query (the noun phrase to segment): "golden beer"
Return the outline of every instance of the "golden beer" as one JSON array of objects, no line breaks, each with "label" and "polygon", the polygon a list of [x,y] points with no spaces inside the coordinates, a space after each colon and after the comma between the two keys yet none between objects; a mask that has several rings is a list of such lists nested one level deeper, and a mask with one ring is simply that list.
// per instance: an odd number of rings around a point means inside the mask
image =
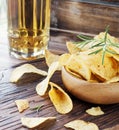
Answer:
[{"label": "golden beer", "polygon": [[9,43],[10,55],[17,57],[15,58],[24,59],[34,59],[39,58],[44,56],[44,50],[47,48],[49,39],[50,20],[50,0],[8,0],[8,33]]}]

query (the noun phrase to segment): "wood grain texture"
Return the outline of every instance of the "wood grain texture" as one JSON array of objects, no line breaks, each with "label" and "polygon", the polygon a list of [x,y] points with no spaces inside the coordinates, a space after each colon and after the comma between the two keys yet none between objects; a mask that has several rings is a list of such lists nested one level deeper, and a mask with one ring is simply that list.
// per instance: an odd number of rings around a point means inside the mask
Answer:
[{"label": "wood grain texture", "polygon": [[116,126],[109,128],[103,130],[119,130],[119,125],[116,125]]},{"label": "wood grain texture", "polygon": [[[107,4],[101,4],[100,5],[101,1],[97,1],[97,5],[96,2],[94,3],[89,2],[91,3],[81,1],[73,0],[64,0],[63,2],[59,0],[53,0],[52,3],[52,14],[51,25],[57,28],[62,29],[71,30],[75,31],[88,33],[93,34],[97,34],[102,31],[104,31],[106,26],[109,25],[110,25],[110,33],[114,35],[115,36],[119,36],[118,34],[119,32],[119,5],[118,7],[119,1],[111,1],[117,5],[118,6],[114,6],[110,4],[110,6]],[[92,1],[94,0],[90,0]]]},{"label": "wood grain texture", "polygon": [[[92,117],[85,113],[85,110],[93,106],[98,106],[96,105],[87,103],[79,100],[72,96],[71,95],[74,105],[73,111],[66,115],[62,115],[58,114],[50,101],[48,97],[42,98],[37,95],[35,90],[35,86],[44,78],[40,77],[42,78],[34,77],[36,78],[30,78],[30,74],[29,76],[27,75],[21,80],[19,84],[13,84],[9,83],[9,76],[11,75],[8,75],[12,69],[7,69],[9,70],[4,71],[4,78],[1,80],[0,85],[0,93],[1,97],[0,106],[0,123],[1,121],[0,126],[1,130],[9,129],[11,130],[20,129],[24,129],[25,130],[27,128],[22,127],[20,120],[21,116],[35,117],[39,117],[43,116],[44,117],[51,116],[55,116],[57,117],[57,121],[51,128],[50,126],[50,130],[65,130],[64,125],[66,123],[70,121],[78,118],[96,123],[100,128],[101,129],[108,127],[114,126],[114,125],[118,124],[119,120],[119,114],[118,110],[119,108],[119,104],[115,105],[104,106],[100,106],[105,113],[105,115],[97,117]],[[17,108],[14,102],[14,101],[18,99],[28,99],[30,103],[30,107],[33,107],[38,105],[45,104],[44,105],[38,113],[36,111],[32,111],[29,109],[24,112],[20,114],[17,109]],[[58,72],[53,76],[52,81],[62,86],[63,86],[62,81],[60,76],[60,72]],[[38,61],[40,62],[31,63],[34,65],[45,70],[47,70],[47,68],[44,61]]]},{"label": "wood grain texture", "polygon": [[[55,116],[58,120],[50,126],[49,127],[49,130],[66,130],[64,126],[64,124],[75,119],[81,119],[87,121],[93,122],[97,124],[101,130],[107,129],[112,130],[112,128],[117,128],[118,130],[119,118],[119,104],[109,105],[99,105],[105,113],[104,115],[95,117],[89,115],[84,111],[94,106],[99,106],[98,104],[91,104],[80,100],[69,94],[71,97],[73,101],[74,106],[73,110],[69,113],[65,115],[62,115],[56,112],[56,111],[48,96],[44,97],[41,97],[36,94],[35,88],[38,83],[44,79],[44,77],[37,75],[33,74],[29,74],[29,75],[25,74],[19,81],[17,84],[10,83],[9,81],[10,75],[14,68],[20,65],[25,63],[29,63],[35,66],[40,69],[47,70],[48,68],[44,60],[45,59],[40,59],[32,61],[23,61],[12,58],[8,56],[8,53],[3,54],[5,55],[0,55],[0,62],[5,66],[1,66],[0,75],[0,130],[27,130],[27,128],[23,127],[21,123],[20,118],[24,116],[31,117],[40,117]],[[63,53],[67,51],[65,43],[68,40],[75,40],[76,38],[75,34],[63,32],[62,29],[60,32],[58,31],[51,32],[51,40],[49,44],[49,49],[54,52],[59,54]],[[39,112],[33,111],[29,109],[25,110],[23,113],[19,113],[16,106],[14,102],[14,101],[18,99],[28,99],[30,104],[31,109],[32,107],[39,105],[43,105]],[[56,72],[50,81],[54,82],[64,88],[65,91],[67,92],[62,82],[61,76],[61,72]],[[7,52],[6,47],[1,44],[0,45],[0,49],[2,46],[2,49],[6,52]],[[44,130],[48,130],[48,129],[44,128],[41,129]],[[2,62],[1,61],[1,57],[3,57]]]}]

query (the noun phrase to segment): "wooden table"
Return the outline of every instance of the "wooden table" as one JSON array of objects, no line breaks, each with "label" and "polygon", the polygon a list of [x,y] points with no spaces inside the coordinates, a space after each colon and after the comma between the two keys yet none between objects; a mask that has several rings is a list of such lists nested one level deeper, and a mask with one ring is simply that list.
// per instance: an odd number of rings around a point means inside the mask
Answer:
[{"label": "wooden table", "polygon": [[[64,126],[64,124],[75,119],[81,119],[87,121],[93,122],[97,124],[99,126],[100,130],[119,130],[119,104],[109,105],[105,105],[91,104],[80,100],[74,97],[70,94],[71,97],[73,101],[74,106],[73,110],[69,113],[65,115],[59,114],[55,109],[48,96],[44,97],[41,97],[36,94],[35,88],[38,83],[43,80],[43,77],[39,77],[38,75],[32,74],[27,75],[23,76],[21,80],[16,84],[10,83],[9,79],[10,75],[14,68],[20,65],[25,63],[29,63],[36,66],[36,67],[45,70],[49,69],[48,68],[44,60],[45,59],[40,59],[32,61],[28,61],[18,60],[9,56],[8,49],[8,43],[5,36],[1,41],[0,44],[0,130],[27,130],[27,128],[23,127],[20,121],[20,118],[24,116],[31,117],[42,117],[55,116],[57,119],[56,123],[55,123],[49,127],[49,130],[67,130]],[[76,36],[76,33],[72,32],[67,32],[64,30],[57,30],[56,32],[54,28],[51,33],[51,39],[49,43],[49,49],[53,51],[55,53],[61,54],[67,51],[65,43],[68,40],[75,40]],[[33,111],[29,109],[25,110],[23,113],[19,113],[14,101],[18,99],[28,99],[30,103],[30,107],[34,107],[38,105],[43,105],[39,112]],[[95,117],[89,115],[84,111],[87,109],[92,107],[95,106],[100,106],[105,113],[104,115]],[[56,83],[61,86],[64,86],[61,79],[61,74],[60,72],[56,72],[52,78],[51,81]],[[43,129],[46,130],[46,128]]]}]

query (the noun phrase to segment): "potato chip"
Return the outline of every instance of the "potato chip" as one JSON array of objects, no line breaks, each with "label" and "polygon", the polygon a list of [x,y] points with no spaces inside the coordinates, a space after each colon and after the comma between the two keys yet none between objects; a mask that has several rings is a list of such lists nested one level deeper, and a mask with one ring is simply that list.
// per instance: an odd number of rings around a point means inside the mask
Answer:
[{"label": "potato chip", "polygon": [[36,68],[36,67],[30,64],[26,64],[22,65],[14,69],[12,73],[10,78],[10,82],[16,82],[26,73],[34,73],[39,74],[43,76],[47,76],[47,72]]},{"label": "potato chip", "polygon": [[61,66],[67,65],[70,60],[72,56],[71,54],[67,53],[63,54],[59,57],[59,62]]},{"label": "potato chip", "polygon": [[66,128],[70,128],[76,130],[99,130],[98,126],[94,123],[88,122],[86,122],[82,120],[76,120],[72,121],[64,125]]},{"label": "potato chip", "polygon": [[[119,44],[119,39],[113,36],[111,36],[108,32],[107,37],[108,41],[106,42],[111,41],[109,42],[114,43]],[[95,39],[104,39],[105,35],[106,32],[102,32],[100,33],[93,38]]]},{"label": "potato chip", "polygon": [[[106,33],[107,32],[101,32],[100,34],[95,36],[93,43],[92,41],[87,44],[82,48],[77,47],[77,45],[73,44],[71,43],[73,42],[67,42],[67,47],[70,53],[74,55],[69,57],[68,62],[70,64],[66,64],[66,66],[75,76],[75,72],[77,76],[78,74],[81,76],[85,79],[89,81],[100,82],[106,82],[110,81],[110,82],[114,81],[114,82],[118,80],[117,75],[119,72],[119,54],[119,48],[116,46],[119,46],[119,41],[118,39],[114,37],[109,34],[108,34],[106,35]],[[97,50],[103,49],[102,48],[102,46],[97,46],[95,47],[93,46],[98,44],[98,41],[102,41],[105,38],[105,34],[108,40],[106,41],[108,44],[109,45],[105,54],[104,57],[104,64],[102,64],[103,52],[105,50],[100,51],[96,53]],[[111,50],[113,52],[116,52],[114,53],[111,53]],[[67,57],[65,58],[67,62]],[[111,43],[114,45],[110,45]],[[108,54],[108,50],[109,50],[110,54],[109,52]],[[91,53],[94,52],[96,52],[95,53]],[[117,55],[115,54],[116,53],[117,53]],[[93,74],[93,78],[92,76]]]},{"label": "potato chip", "polygon": [[76,62],[77,60],[79,67],[80,65],[80,69],[78,71],[81,76],[85,79],[89,81],[90,79],[91,81],[91,71],[87,64],[86,64],[84,60],[83,60],[79,57],[77,57]]},{"label": "potato chip", "polygon": [[109,48],[113,49],[111,50],[115,52],[116,52],[119,57],[119,41],[118,43],[118,47],[114,47],[114,46]]},{"label": "potato chip", "polygon": [[116,54],[110,53],[109,52],[107,56],[114,58],[115,60],[119,62],[119,51],[118,53],[113,49],[115,48],[109,47],[109,50],[115,53]]},{"label": "potato chip", "polygon": [[78,78],[82,79],[81,75],[78,74],[72,70],[70,70],[70,67],[69,69],[66,65],[65,68],[67,72],[68,72],[74,76]]},{"label": "potato chip", "polygon": [[[107,42],[111,41],[110,42],[115,44],[108,46],[108,50],[114,52],[114,53],[107,53],[109,54],[107,55],[111,56],[118,61],[119,61],[119,39],[118,39],[114,37],[109,34],[107,34],[107,38],[108,38]],[[94,39],[104,39],[105,35],[105,32],[101,32],[100,34],[95,36]],[[118,53],[116,54],[118,55],[114,54],[115,53]],[[116,45],[116,46],[115,47],[115,45]],[[118,46],[118,47],[117,48],[117,46]]]},{"label": "potato chip", "polygon": [[57,70],[61,70],[62,66],[66,64],[71,55],[68,53],[63,54],[59,56],[59,55],[54,54],[47,50],[45,52],[45,59],[48,66],[49,68],[50,66],[53,62],[55,62],[59,61],[60,65],[59,63],[59,66]]},{"label": "potato chip", "polygon": [[[113,52],[117,53],[117,55],[113,53],[108,53],[107,55],[111,56],[118,61],[119,61],[119,54],[118,56],[119,52],[119,48],[117,47],[116,46],[119,46],[119,39],[118,39],[114,37],[109,34],[107,34],[108,41],[106,42],[110,41],[110,42],[115,44],[116,45],[115,47],[114,45],[112,46],[108,46],[108,49]],[[105,32],[101,32],[100,34],[95,36],[94,39],[104,39],[105,35]]]},{"label": "potato chip", "polygon": [[49,68],[47,77],[36,86],[36,91],[38,95],[43,96],[44,96],[48,88],[48,84],[50,79],[59,66],[59,62],[53,62],[50,66]]},{"label": "potato chip", "polygon": [[100,107],[93,107],[91,108],[86,110],[86,113],[90,114],[88,115],[97,116],[105,114],[104,113],[101,109]]},{"label": "potato chip", "polygon": [[60,56],[55,54],[54,54],[48,50],[45,50],[45,57],[46,63],[48,66],[49,68],[50,66],[53,62],[54,62],[58,61]]},{"label": "potato chip", "polygon": [[[100,32],[99,34],[94,37],[94,39],[100,40],[101,38],[101,40],[104,39],[105,35],[106,32]],[[108,33],[107,34],[107,39],[111,41],[113,43],[117,43],[119,40],[116,38],[112,36]]]},{"label": "potato chip", "polygon": [[105,56],[104,60],[104,64],[102,64],[102,56],[101,54],[98,54],[94,55],[90,55],[88,59],[87,57],[87,63],[93,74],[98,78],[100,79],[98,80],[104,81],[102,82],[110,80],[111,78],[116,76],[118,72],[118,62],[114,59],[110,57]]},{"label": "potato chip", "polygon": [[119,62],[119,55],[110,54],[115,60]]},{"label": "potato chip", "polygon": [[91,78],[91,72],[88,66],[85,62],[86,61],[82,60],[82,57],[81,59],[79,55],[71,55],[70,60],[67,62],[66,67],[70,69],[68,70],[70,70],[75,73],[79,75],[85,79],[88,80],[92,79]]},{"label": "potato chip", "polygon": [[73,44],[72,42],[66,42],[66,45],[68,50],[70,54],[75,54],[80,52],[78,51],[82,50],[75,45],[77,44]]},{"label": "potato chip", "polygon": [[57,85],[51,82],[49,83],[51,87],[51,90],[49,92],[49,96],[51,100],[57,111],[58,112],[61,114],[65,114],[70,112],[73,108],[73,104],[71,99],[66,92]]},{"label": "potato chip", "polygon": [[21,119],[22,125],[26,127],[31,129],[32,128],[39,127],[37,126],[43,125],[47,125],[51,122],[54,122],[56,119],[56,117],[22,117]]},{"label": "potato chip", "polygon": [[108,83],[112,83],[119,82],[119,74],[117,75],[111,79],[105,82]]},{"label": "potato chip", "polygon": [[18,99],[20,100],[16,100],[15,102],[17,106],[20,113],[27,109],[28,107],[29,109],[29,104],[28,100],[24,99]]}]

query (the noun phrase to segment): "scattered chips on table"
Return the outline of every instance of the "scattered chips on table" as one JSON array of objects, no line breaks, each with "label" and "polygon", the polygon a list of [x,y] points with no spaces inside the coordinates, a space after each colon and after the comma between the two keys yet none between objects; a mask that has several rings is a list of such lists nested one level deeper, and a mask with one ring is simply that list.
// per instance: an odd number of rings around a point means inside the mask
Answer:
[{"label": "scattered chips on table", "polygon": [[49,92],[49,96],[51,100],[57,111],[58,112],[62,114],[65,114],[70,112],[73,108],[73,104],[71,99],[65,91],[60,87],[54,83],[50,82],[49,85],[50,83],[51,88]]},{"label": "scattered chips on table", "polygon": [[22,117],[21,119],[22,125],[26,127],[31,129],[37,127],[41,125],[46,125],[47,126],[50,122],[54,122],[56,119],[56,117]]},{"label": "scattered chips on table", "polygon": [[64,125],[67,129],[68,128],[75,130],[99,130],[98,126],[94,123],[90,122],[88,122],[81,120],[76,120],[72,121]]},{"label": "scattered chips on table", "polygon": [[97,116],[105,114],[104,113],[101,109],[100,107],[93,107],[91,108],[86,110],[86,113],[90,114],[88,115]]},{"label": "scattered chips on table", "polygon": [[55,72],[59,66],[59,62],[53,62],[50,66],[49,68],[47,77],[36,86],[36,91],[38,95],[43,96],[46,94],[48,88],[48,84],[50,79]]},{"label": "scattered chips on table", "polygon": [[18,99],[20,100],[16,100],[15,102],[20,113],[29,108],[29,103],[27,99]]},{"label": "scattered chips on table", "polygon": [[47,76],[47,72],[36,68],[36,67],[30,64],[25,64],[23,65],[22,65],[14,69],[12,73],[10,78],[10,82],[16,82],[26,73],[35,73],[43,76]]}]

